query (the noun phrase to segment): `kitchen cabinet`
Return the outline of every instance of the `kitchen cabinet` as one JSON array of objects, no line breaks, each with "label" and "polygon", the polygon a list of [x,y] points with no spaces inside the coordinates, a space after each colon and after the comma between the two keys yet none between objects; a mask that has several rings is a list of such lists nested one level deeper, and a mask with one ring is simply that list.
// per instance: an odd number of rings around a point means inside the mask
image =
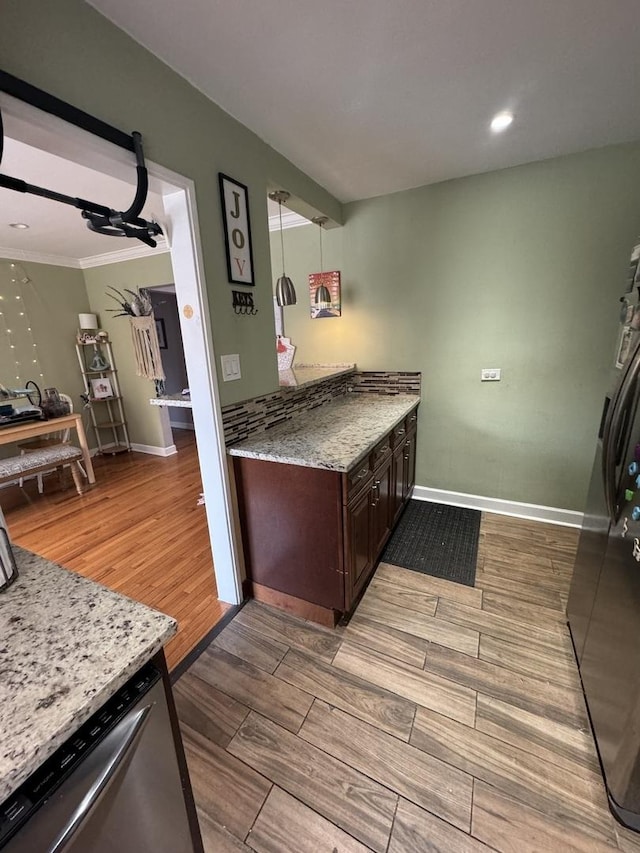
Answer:
[{"label": "kitchen cabinet", "polygon": [[415,444],[417,416],[415,410],[382,436],[372,449],[343,472],[333,471],[276,461],[236,456],[234,466],[246,567],[250,590],[256,598],[331,627],[352,610],[372,573],[395,524],[410,495],[415,478]]},{"label": "kitchen cabinet", "polygon": [[7,853],[59,850],[98,853],[133,850],[160,853],[202,853],[203,847],[162,645],[176,633],[175,620],[17,546],[11,546],[20,575],[14,586],[2,594],[0,631],[3,641],[2,716],[3,753],[0,762],[0,848]]},{"label": "kitchen cabinet", "polygon": [[345,515],[346,542],[345,557],[345,610],[348,606],[349,602],[354,601],[370,574],[373,564],[372,531],[372,511],[374,507],[375,494],[372,481],[368,487],[354,500],[348,506]]}]

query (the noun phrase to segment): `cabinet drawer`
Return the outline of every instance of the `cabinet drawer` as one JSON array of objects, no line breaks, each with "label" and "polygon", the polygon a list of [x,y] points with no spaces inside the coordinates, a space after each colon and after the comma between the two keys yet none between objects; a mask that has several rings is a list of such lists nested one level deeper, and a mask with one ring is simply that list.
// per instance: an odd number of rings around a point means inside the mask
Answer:
[{"label": "cabinet drawer", "polygon": [[417,409],[405,418],[405,428],[407,433],[417,428],[417,422],[418,414]]},{"label": "cabinet drawer", "polygon": [[407,429],[406,420],[396,426],[393,430],[391,436],[391,442],[394,450],[404,439],[407,433]]},{"label": "cabinet drawer", "polygon": [[351,500],[361,489],[370,484],[373,474],[369,458],[365,457],[362,461],[346,474],[347,501]]},{"label": "cabinet drawer", "polygon": [[391,444],[391,433],[389,433],[374,449],[371,454],[371,466],[374,470],[380,465],[384,463],[386,459],[390,456],[392,451]]}]

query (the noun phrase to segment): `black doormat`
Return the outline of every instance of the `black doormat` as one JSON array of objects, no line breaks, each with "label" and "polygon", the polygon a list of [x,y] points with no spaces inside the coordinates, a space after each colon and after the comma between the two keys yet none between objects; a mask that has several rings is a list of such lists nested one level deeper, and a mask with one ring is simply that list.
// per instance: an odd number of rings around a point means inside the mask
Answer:
[{"label": "black doormat", "polygon": [[381,557],[381,561],[469,586],[474,586],[475,579],[481,511],[415,500],[410,500]]}]

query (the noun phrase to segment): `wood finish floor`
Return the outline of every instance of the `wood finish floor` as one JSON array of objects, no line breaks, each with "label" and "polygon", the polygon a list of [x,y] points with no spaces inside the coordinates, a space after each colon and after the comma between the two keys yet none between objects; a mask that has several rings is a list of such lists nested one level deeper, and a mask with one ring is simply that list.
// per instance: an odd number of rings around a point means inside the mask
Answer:
[{"label": "wood finish floor", "polygon": [[179,625],[178,634],[165,647],[170,670],[207,634],[230,607],[218,601],[204,506],[197,505],[201,484],[195,439],[192,432],[181,430],[174,433],[179,453],[173,457],[161,458],[135,452],[95,458],[96,484],[79,497],[73,488],[60,488],[56,475],[45,477],[44,495],[38,495],[34,481],[28,481],[23,491],[15,487],[2,491],[2,504],[13,539],[18,544],[81,574],[176,618]]},{"label": "wood finish floor", "polygon": [[370,850],[379,853],[476,853],[493,850],[502,853],[640,851],[639,837],[618,826],[609,813],[563,612],[578,535],[576,530],[483,514],[476,588],[469,588],[382,563],[348,627],[329,630],[250,601],[178,681],[175,695],[206,848],[211,853],[258,851],[262,853],[347,853]]}]

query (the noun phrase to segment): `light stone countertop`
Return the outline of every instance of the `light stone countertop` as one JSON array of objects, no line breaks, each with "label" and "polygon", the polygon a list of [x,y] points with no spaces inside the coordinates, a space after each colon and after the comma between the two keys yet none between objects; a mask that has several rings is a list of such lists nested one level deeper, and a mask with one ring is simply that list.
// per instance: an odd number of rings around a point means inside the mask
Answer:
[{"label": "light stone countertop", "polygon": [[176,631],[176,622],[169,617],[14,545],[13,549],[20,574],[15,583],[0,595],[0,803],[4,800],[127,681],[135,672],[157,652]]},{"label": "light stone countertop", "polygon": [[171,407],[192,408],[191,398],[188,394],[175,393],[177,394],[163,395],[159,397],[150,398],[149,403],[154,406],[165,407]]},{"label": "light stone countertop", "polygon": [[272,429],[257,434],[228,448],[229,455],[345,472],[349,470],[389,431],[420,403],[418,395],[380,395],[369,393],[349,393],[317,408],[307,411]]}]

